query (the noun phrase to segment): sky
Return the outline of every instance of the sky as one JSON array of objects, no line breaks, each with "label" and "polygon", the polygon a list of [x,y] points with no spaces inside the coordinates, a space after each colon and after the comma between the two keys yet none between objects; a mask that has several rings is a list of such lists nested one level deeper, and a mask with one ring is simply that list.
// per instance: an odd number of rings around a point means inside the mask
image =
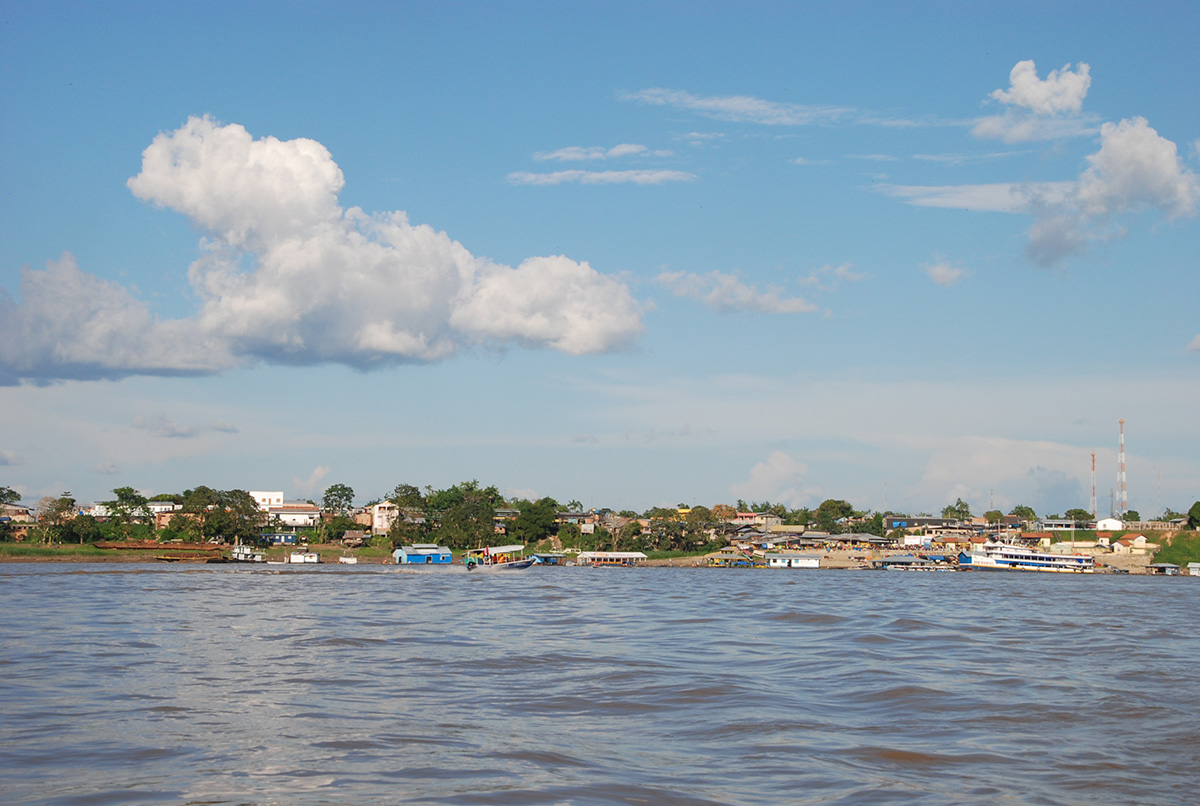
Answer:
[{"label": "sky", "polygon": [[840,498],[863,510],[934,513],[961,497],[976,513],[1028,504],[1043,516],[1089,506],[1093,452],[1100,514],[1110,514],[1117,484],[1119,420],[1124,420],[1129,506],[1147,517],[1200,500],[1200,58],[1200,5],[1191,2],[665,3],[36,3],[7,1],[0,8],[0,476],[29,503],[68,490],[83,503],[129,485],[151,495],[196,487],[276,491],[316,501],[331,483],[350,484],[361,504],[403,483],[442,488],[473,478],[511,497],[549,497],[612,509],[765,501],[800,507]]}]

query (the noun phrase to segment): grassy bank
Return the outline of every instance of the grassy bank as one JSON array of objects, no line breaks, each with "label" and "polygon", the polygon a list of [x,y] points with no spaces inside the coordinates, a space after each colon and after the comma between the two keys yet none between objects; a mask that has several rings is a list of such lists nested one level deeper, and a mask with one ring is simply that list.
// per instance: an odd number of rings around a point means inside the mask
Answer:
[{"label": "grassy bank", "polygon": [[1154,555],[1154,562],[1170,563],[1186,567],[1189,562],[1200,562],[1200,532],[1179,532],[1172,536],[1169,541],[1163,540],[1164,545]]},{"label": "grassy bank", "polygon": [[110,558],[117,559],[116,552],[97,549],[92,544],[72,545],[57,544],[47,545],[16,543],[0,543],[0,560],[102,560]]}]

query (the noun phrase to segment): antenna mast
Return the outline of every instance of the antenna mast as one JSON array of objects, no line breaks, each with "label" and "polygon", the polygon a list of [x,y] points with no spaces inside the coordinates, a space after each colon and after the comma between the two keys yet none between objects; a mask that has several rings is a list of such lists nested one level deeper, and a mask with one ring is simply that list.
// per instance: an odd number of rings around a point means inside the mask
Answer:
[{"label": "antenna mast", "polygon": [[1120,431],[1119,442],[1118,476],[1117,516],[1122,518],[1128,510],[1128,498],[1126,472],[1126,465],[1124,431],[1124,421],[1122,418],[1119,422]]},{"label": "antenna mast", "polygon": [[1096,467],[1095,452],[1091,452],[1091,485],[1090,512],[1094,520],[1097,516],[1097,500],[1096,477]]}]

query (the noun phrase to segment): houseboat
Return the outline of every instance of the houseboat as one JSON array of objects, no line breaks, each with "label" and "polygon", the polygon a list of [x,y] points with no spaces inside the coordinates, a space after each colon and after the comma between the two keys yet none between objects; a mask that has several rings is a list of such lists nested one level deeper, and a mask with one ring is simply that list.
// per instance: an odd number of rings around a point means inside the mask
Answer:
[{"label": "houseboat", "polygon": [[981,550],[960,553],[958,558],[960,570],[1006,570],[1072,573],[1093,573],[1095,569],[1095,561],[1092,556],[1080,554],[1060,554],[1043,552],[1030,548],[1001,543],[985,543]]},{"label": "houseboat", "polygon": [[641,564],[648,559],[646,554],[638,552],[592,551],[582,551],[577,558],[578,564],[582,566],[608,567],[619,566],[633,566]]}]

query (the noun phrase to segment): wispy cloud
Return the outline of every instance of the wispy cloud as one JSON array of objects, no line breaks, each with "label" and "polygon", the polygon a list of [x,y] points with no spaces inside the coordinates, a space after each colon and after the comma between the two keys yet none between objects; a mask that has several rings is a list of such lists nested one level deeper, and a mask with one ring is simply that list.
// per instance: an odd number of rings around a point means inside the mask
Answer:
[{"label": "wispy cloud", "polygon": [[878,153],[874,154],[848,154],[844,156],[848,159],[852,159],[879,162],[897,162],[899,158],[893,155]]},{"label": "wispy cloud", "polygon": [[912,159],[919,161],[955,166],[980,162],[985,162],[1017,156],[1027,152],[1017,150],[1012,151],[994,152],[975,154],[947,153],[939,154],[913,154]]},{"label": "wispy cloud", "polygon": [[549,152],[539,152],[534,155],[534,159],[540,161],[554,160],[559,161],[584,161],[605,160],[637,156],[645,156],[664,157],[673,155],[670,151],[650,151],[645,145],[631,144],[620,144],[607,149],[599,146],[589,147],[572,146]]},{"label": "wispy cloud", "polygon": [[774,314],[792,314],[809,313],[819,310],[818,306],[802,298],[786,296],[782,290],[776,287],[769,287],[762,291],[743,282],[737,275],[714,271],[703,275],[684,272],[661,272],[655,280],[676,296],[696,300],[715,310],[723,312],[750,311]]},{"label": "wispy cloud", "polygon": [[699,96],[685,91],[660,88],[651,88],[640,91],[622,94],[622,99],[650,105],[665,106],[694,112],[709,117],[726,121],[767,125],[797,126],[832,122],[846,117],[854,111],[851,107],[843,107],[781,103],[748,96]]},{"label": "wispy cloud", "polygon": [[940,259],[932,263],[923,265],[922,271],[936,284],[943,287],[950,287],[959,281],[966,273],[965,269],[953,265],[948,261]]},{"label": "wispy cloud", "polygon": [[673,182],[691,181],[699,178],[693,173],[670,170],[638,170],[604,171],[567,170],[548,173],[514,172],[509,174],[507,178],[510,183],[521,185],[556,185],[566,183],[575,183],[588,185],[599,184],[629,184],[652,185]]},{"label": "wispy cloud", "polygon": [[120,472],[117,465],[111,462],[101,462],[91,466],[90,471],[93,473],[103,475],[115,475]]},{"label": "wispy cloud", "polygon": [[825,265],[808,276],[799,281],[804,284],[815,287],[821,291],[830,292],[835,291],[842,282],[859,282],[868,275],[854,270],[854,264],[848,262],[835,266],[829,264]]},{"label": "wispy cloud", "polygon": [[310,496],[323,491],[319,486],[323,479],[327,477],[330,472],[330,468],[326,466],[316,466],[306,479],[300,479],[294,476],[291,480],[291,485],[296,494]]},{"label": "wispy cloud", "polygon": [[833,164],[831,159],[811,159],[803,157],[797,157],[790,161],[793,164],[804,166],[825,165]]},{"label": "wispy cloud", "polygon": [[202,425],[183,426],[176,423],[161,413],[150,415],[139,415],[133,421],[134,427],[158,437],[187,439],[197,437],[207,433],[215,432],[226,433],[238,433],[238,429],[234,426],[223,421]]},{"label": "wispy cloud", "polygon": [[14,452],[7,450],[0,450],[0,466],[13,466],[21,463],[19,459]]},{"label": "wispy cloud", "polygon": [[1029,213],[1039,204],[1057,203],[1068,197],[1074,188],[1074,182],[1042,182],[1038,183],[1005,183],[923,186],[882,184],[876,186],[876,190],[894,197],[903,199],[912,205],[978,211],[1017,213]]}]

